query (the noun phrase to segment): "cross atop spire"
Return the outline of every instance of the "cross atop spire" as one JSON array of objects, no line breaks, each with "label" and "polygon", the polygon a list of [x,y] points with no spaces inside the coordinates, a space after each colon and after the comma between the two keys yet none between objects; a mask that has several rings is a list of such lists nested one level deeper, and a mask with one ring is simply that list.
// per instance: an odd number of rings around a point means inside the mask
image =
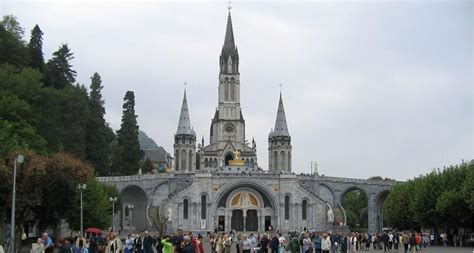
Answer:
[{"label": "cross atop spire", "polygon": [[229,12],[230,12],[232,8],[231,5],[231,0],[229,0],[228,3],[228,7],[227,8]]}]

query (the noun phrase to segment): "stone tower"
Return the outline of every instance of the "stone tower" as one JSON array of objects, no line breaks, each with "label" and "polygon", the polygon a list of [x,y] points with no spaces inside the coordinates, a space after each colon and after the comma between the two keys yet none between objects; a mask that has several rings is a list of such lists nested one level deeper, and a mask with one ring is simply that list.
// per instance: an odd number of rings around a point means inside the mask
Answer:
[{"label": "stone tower", "polygon": [[228,165],[228,161],[234,159],[235,152],[239,151],[242,159],[245,161],[245,167],[258,168],[255,143],[251,145],[245,138],[245,121],[241,110],[240,97],[240,85],[239,56],[237,48],[235,44],[231,15],[230,10],[228,14],[224,43],[219,59],[218,105],[211,123],[209,145],[205,146],[200,152],[201,168],[216,168]]},{"label": "stone tower", "polygon": [[279,172],[290,173],[292,170],[292,154],[291,137],[288,131],[287,123],[281,93],[280,95],[277,114],[274,128],[270,131],[268,139],[269,168],[270,171]]},{"label": "stone tower", "polygon": [[188,108],[186,95],[186,91],[185,89],[183,99],[179,121],[177,131],[174,137],[174,164],[175,172],[194,172],[196,167],[196,135],[194,130],[192,129],[190,121]]}]

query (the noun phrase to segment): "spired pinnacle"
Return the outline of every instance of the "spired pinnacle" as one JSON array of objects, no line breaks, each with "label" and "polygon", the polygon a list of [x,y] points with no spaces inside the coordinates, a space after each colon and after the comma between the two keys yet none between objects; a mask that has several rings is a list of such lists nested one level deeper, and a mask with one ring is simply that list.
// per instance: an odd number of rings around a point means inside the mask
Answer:
[{"label": "spired pinnacle", "polygon": [[284,109],[281,91],[280,94],[278,109],[275,123],[275,127],[271,133],[272,136],[290,136],[288,130],[285,112]]},{"label": "spired pinnacle", "polygon": [[188,108],[186,94],[186,88],[184,91],[184,95],[181,110],[179,121],[178,125],[177,134],[183,134],[194,135],[194,131],[191,126]]},{"label": "spired pinnacle", "polygon": [[239,74],[239,57],[237,48],[235,44],[231,14],[229,10],[228,14],[224,44],[222,48],[220,59],[220,74]]}]

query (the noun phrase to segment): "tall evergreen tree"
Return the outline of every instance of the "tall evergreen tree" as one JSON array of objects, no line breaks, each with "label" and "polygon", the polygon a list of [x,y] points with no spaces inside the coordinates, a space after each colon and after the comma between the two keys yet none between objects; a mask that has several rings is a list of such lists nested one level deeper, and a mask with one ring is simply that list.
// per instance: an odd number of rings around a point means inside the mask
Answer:
[{"label": "tall evergreen tree", "polygon": [[140,165],[140,161],[143,159],[144,153],[140,148],[138,136],[139,132],[139,127],[137,124],[137,118],[134,107],[135,105],[135,99],[133,91],[127,91],[124,99],[122,120],[120,129],[117,133],[117,145],[119,156],[114,159],[121,159],[121,164],[116,164],[118,165],[122,175],[129,175],[137,173]]},{"label": "tall evergreen tree", "polygon": [[43,42],[43,38],[42,37],[43,33],[39,27],[38,25],[35,25],[31,32],[31,36],[30,41],[28,45],[30,56],[30,66],[37,69],[41,72],[43,72],[44,66],[44,59],[42,49]]},{"label": "tall evergreen tree", "polygon": [[24,30],[20,25],[16,17],[12,15],[4,15],[2,21],[0,21],[0,25],[4,27],[7,31],[13,34],[18,40],[22,40],[24,34]]},{"label": "tall evergreen tree", "polygon": [[115,137],[114,133],[107,125],[104,118],[105,110],[101,92],[103,87],[100,75],[95,72],[91,79],[89,99],[90,118],[87,125],[86,154],[86,158],[95,168],[96,174],[100,176],[108,175],[110,170],[111,160],[111,153],[110,144]]},{"label": "tall evergreen tree", "polygon": [[70,62],[74,57],[67,44],[62,44],[57,51],[53,53],[53,58],[49,60],[47,64],[46,79],[47,85],[50,85],[58,89],[62,89],[69,85],[72,85],[75,81],[76,71],[72,69]]}]

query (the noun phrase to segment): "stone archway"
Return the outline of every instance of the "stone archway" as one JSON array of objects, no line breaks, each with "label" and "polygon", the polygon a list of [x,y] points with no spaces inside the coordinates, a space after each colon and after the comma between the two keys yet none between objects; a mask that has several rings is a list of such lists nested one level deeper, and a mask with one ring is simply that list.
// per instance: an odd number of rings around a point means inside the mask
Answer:
[{"label": "stone archway", "polygon": [[229,161],[234,159],[234,154],[231,152],[227,152],[224,157],[224,165],[227,166],[229,165]]},{"label": "stone archway", "polygon": [[[351,230],[356,230],[362,228],[369,228],[369,196],[364,189],[356,186],[351,186],[344,190],[340,196],[340,201],[339,201],[341,208],[343,211],[342,215],[344,215],[346,224],[344,224],[349,226]],[[339,215],[336,212],[335,216]]]},{"label": "stone archway", "polygon": [[[141,187],[134,185],[129,185],[123,189],[121,193],[122,199],[122,217],[121,222],[123,230],[128,231],[141,231],[147,229],[148,225],[147,218],[147,206],[148,200],[145,191]],[[133,205],[133,209],[129,209],[129,205]]]},{"label": "stone archway", "polygon": [[382,231],[382,230],[384,227],[385,222],[384,221],[384,214],[383,205],[389,193],[389,190],[384,190],[386,191],[379,192],[375,199],[375,209],[376,217],[375,221],[376,231]]},{"label": "stone archway", "polygon": [[[213,203],[212,209],[218,215],[215,215],[214,227],[224,224],[226,230],[234,229],[242,231],[261,231],[265,230],[265,224],[268,223],[272,225],[272,227],[278,227],[277,209],[278,207],[276,198],[266,186],[254,180],[247,180],[232,183],[222,188],[216,196],[216,202]],[[254,203],[253,205],[243,206],[235,205],[238,201],[234,199],[241,193],[252,195]],[[272,210],[269,213],[268,209]]]}]

